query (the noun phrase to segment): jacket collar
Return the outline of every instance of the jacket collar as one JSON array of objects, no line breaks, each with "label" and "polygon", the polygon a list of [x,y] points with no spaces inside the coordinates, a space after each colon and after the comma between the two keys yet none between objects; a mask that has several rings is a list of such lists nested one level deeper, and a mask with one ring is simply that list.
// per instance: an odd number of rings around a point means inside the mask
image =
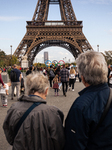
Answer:
[{"label": "jacket collar", "polygon": [[93,91],[98,91],[109,88],[107,83],[103,83],[96,85],[92,85],[83,89],[83,90],[78,93],[80,96],[84,94],[85,93],[87,93]]},{"label": "jacket collar", "polygon": [[36,102],[41,102],[46,104],[47,102],[45,100],[38,96],[34,95],[29,96],[25,95],[22,95],[18,100],[18,101],[22,101],[33,102],[33,103]]}]

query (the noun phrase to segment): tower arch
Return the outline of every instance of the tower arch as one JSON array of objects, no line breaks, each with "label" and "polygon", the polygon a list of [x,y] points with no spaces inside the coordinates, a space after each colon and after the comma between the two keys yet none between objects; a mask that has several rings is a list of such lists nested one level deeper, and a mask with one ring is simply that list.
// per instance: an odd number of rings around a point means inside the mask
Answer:
[{"label": "tower arch", "polygon": [[[75,58],[79,55],[77,54],[84,52],[88,50],[93,50],[91,46],[85,36],[82,31],[83,25],[82,26],[82,21],[77,21],[72,5],[70,0],[38,0],[36,8],[33,16],[32,21],[27,21],[27,25],[26,28],[27,30],[25,35],[20,43],[14,53],[15,57],[16,55],[21,62],[22,56],[28,56],[28,60],[31,64],[33,61],[35,56],[43,47],[47,47],[53,45],[53,44],[59,46],[67,48],[73,55]],[[49,5],[53,5],[51,4],[55,5],[57,5],[56,4],[60,6],[61,18],[63,20],[59,21],[49,21],[47,20],[48,16]]]}]

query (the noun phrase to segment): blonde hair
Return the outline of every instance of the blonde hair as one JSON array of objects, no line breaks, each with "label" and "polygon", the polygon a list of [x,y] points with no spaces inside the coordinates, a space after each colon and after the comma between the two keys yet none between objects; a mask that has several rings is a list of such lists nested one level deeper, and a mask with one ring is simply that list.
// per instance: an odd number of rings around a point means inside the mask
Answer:
[{"label": "blonde hair", "polygon": [[74,67],[71,67],[70,72],[70,74],[75,74],[75,72]]},{"label": "blonde hair", "polygon": [[55,84],[57,82],[58,76],[57,74],[56,74],[53,80]]}]

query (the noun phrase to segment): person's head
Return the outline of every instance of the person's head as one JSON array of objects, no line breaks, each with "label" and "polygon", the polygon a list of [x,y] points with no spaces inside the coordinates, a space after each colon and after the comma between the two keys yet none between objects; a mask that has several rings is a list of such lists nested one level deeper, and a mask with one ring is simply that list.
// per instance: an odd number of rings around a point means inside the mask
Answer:
[{"label": "person's head", "polygon": [[109,63],[108,67],[110,70],[110,66],[111,66]]},{"label": "person's head", "polygon": [[58,74],[56,74],[53,80],[55,82],[57,82],[58,76]]},{"label": "person's head", "polygon": [[71,67],[70,72],[70,74],[75,74],[75,72],[74,67]]},{"label": "person's head", "polygon": [[63,64],[63,68],[65,68],[65,64]]},{"label": "person's head", "polygon": [[110,65],[110,69],[112,72],[112,65]]},{"label": "person's head", "polygon": [[88,83],[90,85],[98,85],[98,84],[107,82],[107,77],[108,71],[107,64],[104,57],[101,53],[93,51],[87,51],[87,52],[80,54],[76,61],[78,69],[79,74],[81,77],[83,81],[84,78],[85,83]]},{"label": "person's head", "polygon": [[17,68],[17,66],[18,65],[14,64],[14,68]]},{"label": "person's head", "polygon": [[58,78],[58,74],[57,75],[56,73],[55,78]]},{"label": "person's head", "polygon": [[49,83],[48,78],[45,76],[40,72],[36,73],[33,73],[27,76],[26,82],[26,86],[27,94],[30,95],[34,95],[36,92],[40,94],[44,94],[46,97],[48,93]]}]

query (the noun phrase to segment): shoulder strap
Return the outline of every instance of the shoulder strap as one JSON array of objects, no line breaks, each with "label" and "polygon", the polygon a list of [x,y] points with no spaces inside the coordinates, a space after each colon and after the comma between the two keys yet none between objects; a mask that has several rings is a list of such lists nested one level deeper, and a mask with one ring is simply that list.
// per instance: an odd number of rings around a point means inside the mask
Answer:
[{"label": "shoulder strap", "polygon": [[22,124],[31,111],[37,106],[41,104],[41,102],[36,102],[38,103],[33,103],[33,105],[29,106],[31,107],[27,109],[27,110],[23,115],[17,124],[15,130],[15,138]]},{"label": "shoulder strap", "polygon": [[94,130],[91,135],[94,133],[95,133],[95,132],[99,127],[105,118],[109,110],[112,100],[112,89],[110,87],[110,94],[106,105],[101,117],[99,122]]}]

